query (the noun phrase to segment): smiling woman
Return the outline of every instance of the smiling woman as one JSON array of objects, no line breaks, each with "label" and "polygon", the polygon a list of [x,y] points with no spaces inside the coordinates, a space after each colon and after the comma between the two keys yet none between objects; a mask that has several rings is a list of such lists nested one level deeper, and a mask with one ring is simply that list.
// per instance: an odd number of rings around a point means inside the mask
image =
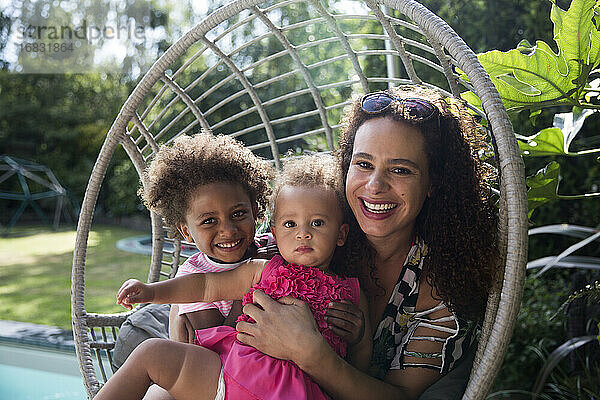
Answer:
[{"label": "smiling woman", "polygon": [[[327,348],[323,340],[314,335],[310,315],[301,312],[295,316],[292,310],[299,304],[279,304],[268,298],[255,297],[256,306],[246,306],[243,311],[257,322],[250,327],[238,324],[239,340],[263,351],[293,361],[334,398],[347,399],[383,398],[415,399],[445,375],[457,378],[445,394],[451,398],[460,396],[467,382],[468,374],[454,375],[455,370],[468,361],[476,341],[478,326],[500,264],[496,229],[497,211],[490,196],[491,169],[479,157],[479,150],[486,147],[485,140],[463,102],[447,100],[437,92],[417,85],[405,85],[368,95],[354,102],[348,111],[346,127],[340,138],[338,155],[345,180],[346,196],[351,210],[350,229],[359,232],[367,248],[361,284],[367,298],[365,333],[374,343],[368,375],[354,368]],[[294,341],[277,341],[279,337],[295,337]]]},{"label": "smiling woman", "polygon": [[[361,229],[369,236],[383,239],[395,232],[405,232],[408,236],[412,235],[415,221],[426,198],[431,193],[431,184],[429,176],[429,163],[426,156],[424,140],[418,129],[404,123],[385,118],[367,120],[358,128],[354,141],[354,148],[347,176],[346,195],[350,206],[354,211]],[[374,225],[371,221],[378,221]],[[411,240],[406,236],[405,240]]]}]

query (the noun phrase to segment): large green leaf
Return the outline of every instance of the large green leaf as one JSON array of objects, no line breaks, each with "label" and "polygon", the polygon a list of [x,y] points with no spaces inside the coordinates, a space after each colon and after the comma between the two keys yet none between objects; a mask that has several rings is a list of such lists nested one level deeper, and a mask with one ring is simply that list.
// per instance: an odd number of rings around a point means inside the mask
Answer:
[{"label": "large green leaf", "polygon": [[595,112],[595,110],[576,108],[572,111],[574,112],[555,114],[552,128],[546,128],[534,135],[529,137],[519,137],[519,146],[523,155],[528,156],[569,155],[573,153],[569,153],[570,144],[582,127],[587,117]]},{"label": "large green leaf", "polygon": [[540,170],[533,176],[527,177],[526,182],[529,189],[527,193],[528,195],[528,215],[530,218],[535,208],[550,201],[558,198],[558,190],[560,171],[560,166],[557,162],[552,161],[544,168]]},{"label": "large green leaf", "polygon": [[[553,33],[556,41],[560,49],[564,49],[566,59],[581,60],[583,65],[596,66],[600,61],[600,32],[597,25],[594,25],[594,17],[597,19],[599,15],[600,2],[597,0],[585,2],[573,2],[569,11],[563,10],[555,4],[553,4],[550,17],[554,25]],[[579,24],[572,24],[572,21],[567,19],[567,23],[563,24],[564,19],[572,11],[582,17]],[[578,56],[587,54],[588,58],[580,58]]]},{"label": "large green leaf", "polygon": [[[573,0],[569,9],[565,11],[553,4],[551,16],[554,23],[555,42],[558,48],[558,54],[546,42],[538,41],[533,46],[524,40],[517,48],[506,52],[495,50],[477,55],[495,85],[507,109],[536,108],[549,105],[564,104],[579,105],[579,98],[591,70],[600,60],[600,33],[592,22],[596,6],[600,8],[600,0]],[[479,102],[471,92],[462,96],[476,106],[481,106]]]},{"label": "large green leaf", "polygon": [[564,146],[564,137],[563,132],[558,128],[554,127],[552,128],[546,128],[534,135],[526,138],[526,141],[518,141],[519,148],[524,156],[537,156],[560,155],[566,154]]},{"label": "large green leaf", "polygon": [[569,113],[565,113],[555,114],[553,121],[553,126],[559,128],[563,132],[564,138],[564,148],[565,152],[569,152],[571,142],[582,128],[586,118],[596,112],[596,110],[588,109],[582,109],[578,107],[574,107],[573,111]]}]

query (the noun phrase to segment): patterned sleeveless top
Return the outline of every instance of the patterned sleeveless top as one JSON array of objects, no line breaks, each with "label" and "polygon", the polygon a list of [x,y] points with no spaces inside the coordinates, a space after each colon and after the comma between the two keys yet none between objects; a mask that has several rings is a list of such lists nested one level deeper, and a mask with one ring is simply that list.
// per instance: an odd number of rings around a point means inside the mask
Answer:
[{"label": "patterned sleeveless top", "polygon": [[[422,239],[416,238],[403,267],[373,338],[373,349],[369,373],[373,376],[383,379],[389,369],[403,369],[407,367],[423,367],[437,370],[441,373],[445,373],[453,368],[466,352],[475,339],[476,324],[462,320],[454,313],[448,317],[433,319],[428,315],[447,306],[442,302],[430,309],[417,312],[415,310],[419,293],[419,282],[425,257],[427,253],[427,247]],[[408,351],[407,347],[410,342],[417,340],[424,340],[444,342],[440,353],[421,353]],[[419,327],[427,327],[450,335],[446,338],[431,336],[424,337],[415,335],[415,330]],[[423,361],[408,363],[403,359],[407,356]],[[450,321],[455,321],[455,327],[450,328],[441,324]],[[432,359],[441,359],[440,365],[430,363]]]}]

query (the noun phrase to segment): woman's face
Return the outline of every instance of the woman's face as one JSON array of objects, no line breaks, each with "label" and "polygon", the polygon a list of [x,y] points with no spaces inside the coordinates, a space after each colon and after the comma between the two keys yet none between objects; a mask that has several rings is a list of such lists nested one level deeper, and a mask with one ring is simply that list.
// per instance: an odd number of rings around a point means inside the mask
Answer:
[{"label": "woman's face", "polygon": [[355,138],[352,157],[347,176],[346,193],[349,204],[361,228],[369,238],[391,238],[408,234],[412,235],[416,219],[431,188],[424,138],[417,128],[386,118],[369,119],[358,128]]}]

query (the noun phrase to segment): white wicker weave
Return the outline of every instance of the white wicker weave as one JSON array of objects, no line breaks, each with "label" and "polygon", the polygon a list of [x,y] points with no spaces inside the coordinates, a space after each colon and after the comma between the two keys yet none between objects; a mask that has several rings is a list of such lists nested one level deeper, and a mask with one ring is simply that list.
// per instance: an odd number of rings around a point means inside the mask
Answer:
[{"label": "white wicker weave", "polygon": [[[505,261],[504,275],[488,302],[483,334],[464,399],[483,399],[488,392],[500,366],[511,336],[521,297],[527,250],[527,205],[523,165],[510,121],[494,86],[468,46],[445,22],[417,2],[408,0],[346,1],[343,7],[356,6],[348,15],[345,10],[327,9],[317,0],[289,0],[283,1],[237,0],[215,11],[183,36],[158,59],[132,92],[110,129],[90,177],[79,219],[72,273],[72,315],[77,354],[88,395],[92,398],[101,386],[96,368],[106,381],[106,357],[110,358],[117,330],[128,314],[101,315],[86,312],[84,299],[86,248],[97,196],[112,154],[119,144],[123,146],[139,174],[160,145],[182,134],[191,134],[203,128],[237,137],[254,151],[279,163],[279,155],[305,141],[322,146],[323,150],[332,149],[340,129],[339,118],[352,93],[356,95],[402,83],[422,83],[455,95],[466,89],[473,90],[480,98],[497,147],[497,159],[500,176],[500,239]],[[162,276],[172,276],[180,261],[179,251],[163,254],[164,230],[160,217],[151,215],[153,250],[148,281],[157,281]],[[364,71],[368,63],[399,65],[402,72],[396,74],[392,68],[379,76],[367,76]],[[288,23],[288,17],[301,7],[308,8],[310,19]],[[243,55],[249,48],[265,52],[258,61],[251,62]],[[465,72],[471,83],[460,81],[453,72],[454,66]],[[286,106],[287,115],[272,115],[276,104]],[[270,52],[264,44],[275,39],[280,44]],[[253,36],[250,41],[239,43],[239,32]],[[344,72],[343,76],[328,76],[332,68]],[[316,29],[327,34],[323,38],[310,36]],[[429,83],[420,80],[418,73],[432,77]],[[297,110],[299,103],[312,105],[310,109]],[[302,43],[292,43],[297,37],[307,37]],[[374,30],[364,34],[365,26]],[[224,111],[233,113],[223,118]]]}]

